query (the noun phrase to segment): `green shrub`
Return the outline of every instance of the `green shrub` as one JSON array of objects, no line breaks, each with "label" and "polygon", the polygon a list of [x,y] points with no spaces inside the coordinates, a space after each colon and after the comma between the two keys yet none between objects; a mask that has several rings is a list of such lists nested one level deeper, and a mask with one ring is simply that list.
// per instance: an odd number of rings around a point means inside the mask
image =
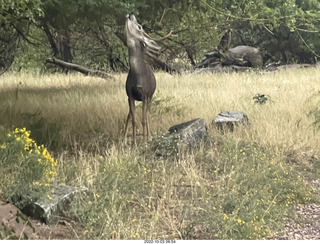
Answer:
[{"label": "green shrub", "polygon": [[270,97],[268,95],[257,93],[259,94],[256,94],[253,98],[254,102],[260,104],[264,104],[268,101]]},{"label": "green shrub", "polygon": [[[0,127],[0,158],[1,176],[2,180],[0,184],[0,197],[8,201],[19,201],[20,196],[25,195],[31,196],[32,198],[36,198],[46,190],[53,180],[56,174],[57,161],[54,159],[43,145],[38,146],[34,140],[30,138],[30,131],[26,130],[26,128],[17,128],[12,132],[8,132],[2,127]],[[23,201],[16,203],[18,204],[25,204]]]}]

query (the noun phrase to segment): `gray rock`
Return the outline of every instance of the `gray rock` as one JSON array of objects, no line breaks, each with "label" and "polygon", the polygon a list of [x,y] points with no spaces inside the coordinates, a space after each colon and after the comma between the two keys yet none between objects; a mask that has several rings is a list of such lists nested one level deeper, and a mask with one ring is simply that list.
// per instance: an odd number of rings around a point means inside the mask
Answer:
[{"label": "gray rock", "polygon": [[171,134],[178,134],[180,135],[180,139],[183,143],[189,145],[187,146],[191,146],[207,138],[208,135],[207,130],[207,126],[203,118],[198,118],[193,120],[176,125],[173,126],[169,128],[170,135]]},{"label": "gray rock", "polygon": [[223,132],[226,131],[233,131],[235,125],[250,125],[250,123],[248,117],[244,112],[236,111],[224,111],[220,113],[219,114],[218,116],[214,118],[212,123],[220,130]]},{"label": "gray rock", "polygon": [[[35,202],[32,202],[23,207],[21,210],[23,213],[33,218],[41,221],[47,224],[53,224],[59,221],[60,217],[65,216],[65,214],[69,208],[70,204],[73,200],[76,195],[88,191],[88,189],[84,187],[75,187],[60,185],[56,186],[52,186],[48,194]],[[29,196],[21,196],[27,198]]]},{"label": "gray rock", "polygon": [[201,143],[207,139],[208,135],[207,130],[207,126],[204,119],[199,118],[187,122],[172,126],[169,130],[169,133],[163,136],[157,138],[152,142],[151,149],[157,156],[165,157],[172,156],[176,156],[180,154],[180,152],[186,149],[191,150],[189,149],[198,148]]}]

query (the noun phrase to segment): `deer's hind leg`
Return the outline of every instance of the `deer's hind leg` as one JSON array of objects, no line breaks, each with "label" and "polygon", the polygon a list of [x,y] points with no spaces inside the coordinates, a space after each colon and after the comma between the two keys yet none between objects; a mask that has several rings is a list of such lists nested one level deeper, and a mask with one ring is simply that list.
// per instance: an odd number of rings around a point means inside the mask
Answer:
[{"label": "deer's hind leg", "polygon": [[135,145],[136,143],[136,136],[135,119],[135,100],[128,98],[129,107],[129,111],[126,122],[125,129],[124,138],[124,142],[126,145],[127,134],[128,130],[129,120],[132,119],[132,123],[133,137],[133,141]]},{"label": "deer's hind leg", "polygon": [[149,140],[150,136],[149,123],[148,118],[148,114],[150,101],[148,100],[144,101],[143,100],[142,117],[143,133],[143,140],[146,141],[146,139]]}]

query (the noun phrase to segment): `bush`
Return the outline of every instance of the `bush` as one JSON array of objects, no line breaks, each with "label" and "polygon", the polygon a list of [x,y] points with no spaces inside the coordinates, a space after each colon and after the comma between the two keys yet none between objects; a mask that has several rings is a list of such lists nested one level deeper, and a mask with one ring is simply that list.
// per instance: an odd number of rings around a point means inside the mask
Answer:
[{"label": "bush", "polygon": [[2,127],[0,127],[0,163],[1,171],[0,175],[2,179],[0,186],[0,197],[8,201],[18,201],[15,205],[22,205],[26,203],[18,200],[22,194],[30,196],[34,200],[38,198],[50,185],[56,175],[57,161],[54,159],[43,145],[38,146],[34,140],[30,138],[30,131],[26,130],[26,128],[17,128],[12,132],[8,132]]}]

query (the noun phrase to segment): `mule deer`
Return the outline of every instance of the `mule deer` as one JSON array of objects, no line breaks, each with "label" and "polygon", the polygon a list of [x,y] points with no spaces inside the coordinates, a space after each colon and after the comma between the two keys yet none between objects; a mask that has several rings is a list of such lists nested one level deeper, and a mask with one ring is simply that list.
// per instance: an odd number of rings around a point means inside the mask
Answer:
[{"label": "mule deer", "polygon": [[135,112],[135,101],[142,101],[142,116],[143,136],[143,140],[149,139],[149,125],[147,116],[151,100],[156,88],[156,80],[151,68],[145,61],[144,54],[147,50],[152,53],[159,51],[160,47],[145,33],[141,25],[137,21],[133,14],[128,14],[126,17],[126,24],[125,24],[127,39],[127,43],[129,54],[130,69],[126,81],[126,92],[128,97],[129,109],[125,127],[124,140],[126,142],[129,120],[132,119],[133,139],[134,144],[136,144],[136,135]]}]

